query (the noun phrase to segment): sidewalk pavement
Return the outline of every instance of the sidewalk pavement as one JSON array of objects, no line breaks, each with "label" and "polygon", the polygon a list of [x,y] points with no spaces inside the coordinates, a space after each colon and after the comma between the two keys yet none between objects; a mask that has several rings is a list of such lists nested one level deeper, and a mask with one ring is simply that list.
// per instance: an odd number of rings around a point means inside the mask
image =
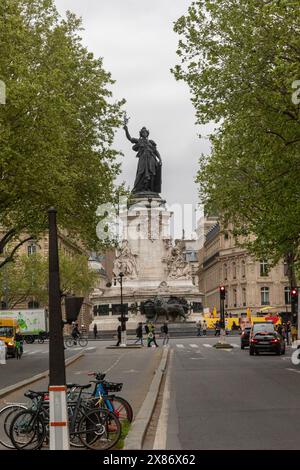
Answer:
[{"label": "sidewalk pavement", "polygon": [[[163,352],[163,348],[145,348],[123,351],[120,349],[109,350],[99,347],[95,347],[95,349],[86,352],[84,356],[73,364],[66,368],[67,382],[70,382],[83,384],[88,383],[91,378],[87,374],[92,371],[102,371],[107,373],[106,379],[113,382],[124,382],[123,388],[119,395],[127,399],[131,404],[133,409],[134,417],[137,415],[144,402],[157,369],[160,363]],[[29,389],[40,390],[47,390],[48,384],[48,379],[42,379],[37,382],[11,393],[0,400],[0,408],[7,402],[27,402],[23,393]]]}]

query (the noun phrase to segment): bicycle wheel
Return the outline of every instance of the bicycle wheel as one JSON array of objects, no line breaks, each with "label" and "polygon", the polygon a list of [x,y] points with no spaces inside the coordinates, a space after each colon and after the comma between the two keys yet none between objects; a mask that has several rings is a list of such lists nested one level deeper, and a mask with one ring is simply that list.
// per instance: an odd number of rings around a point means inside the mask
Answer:
[{"label": "bicycle wheel", "polygon": [[[75,409],[73,408],[75,407],[68,406],[68,410],[69,428],[69,437],[70,445],[73,447],[79,448],[83,448],[85,447],[80,438],[77,432],[80,420],[83,415],[81,411],[79,409],[79,413],[74,424],[72,423]],[[75,431],[72,430],[75,429]]]},{"label": "bicycle wheel", "polygon": [[[107,396],[104,401],[109,400],[109,403],[106,403],[108,410],[115,414],[122,424],[123,421],[127,421],[131,423],[133,419],[133,411],[131,406],[127,400],[121,397],[115,396]],[[113,409],[110,408],[112,407]]]},{"label": "bicycle wheel", "polygon": [[13,449],[14,447],[11,441],[9,432],[12,420],[15,415],[21,411],[28,408],[24,405],[13,404],[6,406],[0,410],[0,445],[1,445],[9,449]]},{"label": "bicycle wheel", "polygon": [[86,347],[88,343],[88,340],[85,338],[80,338],[79,341],[78,340],[80,346],[82,347]]},{"label": "bicycle wheel", "polygon": [[10,438],[13,445],[16,449],[21,450],[34,450],[39,449],[42,445],[46,435],[46,429],[44,421],[35,411],[29,410],[24,410],[15,415],[11,422],[10,431]]},{"label": "bicycle wheel", "polygon": [[69,348],[74,346],[74,342],[73,338],[69,337],[67,337],[64,341],[65,347]]},{"label": "bicycle wheel", "polygon": [[112,448],[117,443],[120,438],[121,432],[121,426],[118,418],[107,410],[102,408],[103,409],[96,409],[88,411],[81,419],[77,431],[80,438],[85,447],[94,450],[106,450]]}]

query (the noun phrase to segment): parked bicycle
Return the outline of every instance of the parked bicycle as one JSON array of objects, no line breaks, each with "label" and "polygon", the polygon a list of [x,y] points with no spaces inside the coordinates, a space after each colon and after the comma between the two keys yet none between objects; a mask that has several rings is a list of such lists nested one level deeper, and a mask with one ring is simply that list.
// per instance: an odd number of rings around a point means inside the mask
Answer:
[{"label": "parked bicycle", "polygon": [[[106,450],[115,446],[121,435],[121,425],[126,422],[131,422],[133,418],[132,408],[127,400],[111,393],[121,391],[124,383],[115,383],[104,380],[106,375],[98,371],[90,374],[95,378],[88,385],[72,384],[67,384],[67,405],[69,424],[70,445],[76,447],[84,447],[95,450]],[[49,445],[49,392],[37,392],[30,390],[24,396],[30,399],[30,403],[22,403],[8,404],[0,410],[0,444],[10,449],[15,448],[19,450],[34,450]],[[94,388],[91,392],[87,391],[92,386],[94,382]]]}]

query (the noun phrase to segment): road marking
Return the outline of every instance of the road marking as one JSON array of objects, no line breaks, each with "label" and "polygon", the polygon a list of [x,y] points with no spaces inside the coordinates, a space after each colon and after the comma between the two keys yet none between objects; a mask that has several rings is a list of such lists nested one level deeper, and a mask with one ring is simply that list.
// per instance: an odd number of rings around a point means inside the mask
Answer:
[{"label": "road marking", "polygon": [[84,349],[87,351],[92,350],[94,350],[96,349],[96,347],[88,347]]},{"label": "road marking", "polygon": [[[171,368],[169,365],[167,372],[164,390],[162,398],[162,404],[157,426],[153,447],[153,449],[166,449],[167,439],[168,418],[169,414],[170,400],[170,372]],[[171,349],[170,354],[169,364],[172,364],[172,360],[174,351]]]},{"label": "road marking", "polygon": [[204,343],[203,346],[209,348],[213,347],[212,346],[211,344]]},{"label": "road marking", "polygon": [[27,353],[29,355],[37,354],[36,353],[40,351],[32,351]]},{"label": "road marking", "polygon": [[176,344],[177,348],[185,349],[184,348],[186,347],[182,344]]},{"label": "road marking", "polygon": [[49,351],[43,351],[42,354],[48,354]]},{"label": "road marking", "polygon": [[196,344],[190,344],[189,346],[193,348],[197,348],[200,347]]},{"label": "road marking", "polygon": [[235,348],[239,348],[239,345],[232,343],[231,342],[231,346],[233,346]]},{"label": "road marking", "polygon": [[300,373],[300,370],[298,370],[294,369],[290,368],[285,369],[293,372]]},{"label": "road marking", "polygon": [[124,354],[120,356],[112,365],[112,366],[105,370],[104,373],[107,374],[107,372],[108,372],[119,363],[120,360],[124,357],[125,353],[122,353]]}]

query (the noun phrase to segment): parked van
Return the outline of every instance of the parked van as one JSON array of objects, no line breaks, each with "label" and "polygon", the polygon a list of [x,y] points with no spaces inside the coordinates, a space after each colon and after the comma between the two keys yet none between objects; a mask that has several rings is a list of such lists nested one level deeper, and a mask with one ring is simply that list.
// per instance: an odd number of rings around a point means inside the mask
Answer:
[{"label": "parked van", "polygon": [[18,323],[16,319],[10,318],[1,317],[0,320],[0,340],[4,341],[7,348],[7,356],[10,356],[15,357],[16,355],[16,334],[19,330],[19,328]]}]

